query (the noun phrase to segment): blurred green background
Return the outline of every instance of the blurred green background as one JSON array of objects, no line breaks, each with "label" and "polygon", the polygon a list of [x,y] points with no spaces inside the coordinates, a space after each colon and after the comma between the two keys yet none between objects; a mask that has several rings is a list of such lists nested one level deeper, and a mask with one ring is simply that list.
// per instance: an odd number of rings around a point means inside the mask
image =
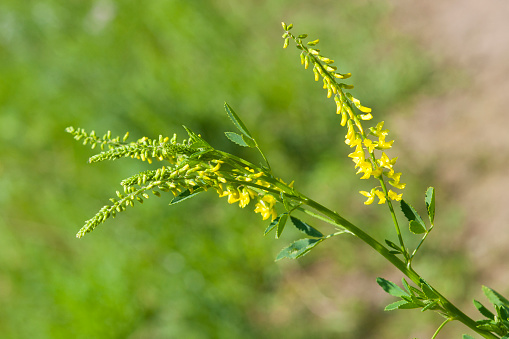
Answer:
[{"label": "blurred green background", "polygon": [[[382,1],[152,1],[29,1],[3,0],[0,4],[0,333],[2,338],[400,338],[421,335],[428,338],[441,319],[434,315],[417,312],[382,313],[383,306],[391,301],[374,282],[379,275],[399,281],[400,275],[357,240],[346,237],[329,241],[298,261],[273,262],[277,252],[300,235],[290,230],[280,241],[263,235],[266,224],[248,208],[242,210],[209,193],[169,208],[170,196],[156,197],[108,222],[83,239],[74,239],[75,232],[113,195],[120,181],[148,165],[128,159],[88,166],[87,158],[95,152],[75,142],[64,130],[68,125],[120,136],[129,130],[133,138],[184,135],[181,125],[187,125],[217,148],[256,159],[257,155],[228,143],[222,132],[233,129],[222,108],[225,100],[239,113],[266,152],[275,171],[286,181],[295,180],[298,189],[375,233],[380,239],[393,236],[383,207],[365,207],[358,191],[372,185],[356,179],[332,100],[327,100],[320,84],[301,65],[296,48],[282,49],[281,20],[295,25],[294,31],[319,38],[323,54],[335,59],[340,71],[353,73],[354,94],[391,128],[391,107],[405,107],[418,93],[438,91],[431,84],[439,66],[407,36],[390,25],[391,6]],[[432,280],[445,272],[452,278],[469,276],[462,255],[448,253],[450,259],[437,271],[433,256],[420,267]],[[401,170],[410,172],[404,179],[412,188],[407,197],[419,201],[432,176],[412,179],[412,164],[402,163]],[[442,282],[442,287],[457,297],[466,289]],[[454,225],[462,216],[452,208],[445,219]]]}]

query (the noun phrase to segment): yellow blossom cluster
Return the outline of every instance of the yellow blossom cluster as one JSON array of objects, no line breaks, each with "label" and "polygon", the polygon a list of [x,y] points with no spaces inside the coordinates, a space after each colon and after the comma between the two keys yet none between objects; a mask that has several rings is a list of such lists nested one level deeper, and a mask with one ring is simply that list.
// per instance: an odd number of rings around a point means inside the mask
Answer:
[{"label": "yellow blossom cluster", "polygon": [[[390,159],[384,151],[392,147],[393,141],[385,141],[389,130],[383,130],[383,121],[378,123],[375,128],[370,128],[368,133],[365,132],[361,122],[373,119],[370,108],[362,106],[360,101],[344,90],[353,88],[353,86],[337,82],[337,79],[344,79],[350,77],[350,73],[342,74],[337,71],[337,67],[332,65],[335,61],[320,55],[320,50],[315,47],[319,40],[307,42],[307,47],[302,41],[308,36],[304,34],[295,36],[289,32],[293,26],[282,23],[285,32],[282,36],[285,40],[284,49],[288,46],[290,38],[295,41],[297,48],[301,50],[301,62],[306,69],[312,64],[315,80],[323,79],[323,88],[327,90],[327,99],[333,96],[337,108],[336,113],[341,116],[341,126],[347,126],[347,133],[345,139],[345,143],[355,150],[349,156],[355,164],[358,173],[362,173],[361,179],[368,179],[372,176],[380,180],[381,186],[373,188],[370,192],[363,191],[359,192],[368,198],[364,204],[371,204],[375,197],[379,197],[379,204],[385,203],[387,199],[399,201],[403,196],[385,188],[384,175],[389,179],[389,184],[398,189],[402,189],[406,186],[400,182],[401,173],[396,173],[393,167],[397,158]],[[378,159],[375,154],[375,150],[382,151]],[[373,140],[368,137],[373,136],[379,140]],[[355,108],[361,113],[354,113]]]}]

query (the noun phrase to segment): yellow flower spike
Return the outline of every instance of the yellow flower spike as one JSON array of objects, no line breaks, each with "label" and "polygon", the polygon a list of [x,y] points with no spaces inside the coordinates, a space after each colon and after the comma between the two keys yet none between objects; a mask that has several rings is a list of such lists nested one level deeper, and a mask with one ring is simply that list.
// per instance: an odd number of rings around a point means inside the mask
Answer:
[{"label": "yellow flower spike", "polygon": [[378,190],[375,190],[375,193],[379,199],[378,205],[379,204],[384,204],[386,202],[386,198],[384,193]]},{"label": "yellow flower spike", "polygon": [[398,194],[394,192],[391,190],[389,190],[388,195],[391,200],[399,201],[402,199],[402,195],[404,194]]},{"label": "yellow flower spike", "polygon": [[375,192],[374,194],[375,189],[373,189],[369,192],[365,191],[362,191],[358,192],[368,198],[364,203],[365,205],[369,205],[373,203],[375,196]]}]

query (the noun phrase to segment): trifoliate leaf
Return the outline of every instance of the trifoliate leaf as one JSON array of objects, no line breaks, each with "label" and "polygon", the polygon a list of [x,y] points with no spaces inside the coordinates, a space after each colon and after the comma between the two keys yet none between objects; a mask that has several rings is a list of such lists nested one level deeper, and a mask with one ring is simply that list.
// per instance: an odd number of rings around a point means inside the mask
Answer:
[{"label": "trifoliate leaf", "polygon": [[192,192],[188,189],[182,192],[171,200],[169,205],[175,204],[181,202],[194,196],[204,191],[201,187],[196,187]]},{"label": "trifoliate leaf", "polygon": [[409,229],[412,233],[417,234],[421,234],[426,232],[426,228],[421,224],[418,222],[414,220],[413,220],[409,222]]},{"label": "trifoliate leaf", "polygon": [[324,236],[323,235],[320,231],[319,231],[313,227],[304,222],[299,219],[292,216],[291,215],[291,220],[295,227],[304,233],[310,236],[319,238]]},{"label": "trifoliate leaf", "polygon": [[473,301],[474,305],[482,315],[486,316],[485,317],[490,319],[493,320],[495,319],[495,315],[490,311],[483,305],[478,301],[474,299]]},{"label": "trifoliate leaf", "polygon": [[233,123],[241,133],[249,138],[254,140],[247,128],[236,113],[235,112],[226,102],[225,105],[225,109],[228,115]]},{"label": "trifoliate leaf", "polygon": [[284,258],[295,259],[302,256],[306,254],[323,240],[323,238],[313,239],[307,238],[296,241],[287,247],[281,250],[277,256],[276,261],[280,260]]},{"label": "trifoliate leaf", "polygon": [[433,226],[434,223],[435,209],[435,194],[434,189],[433,187],[429,187],[426,192],[425,199],[425,201],[430,222]]},{"label": "trifoliate leaf", "polygon": [[406,292],[394,283],[380,277],[378,277],[376,281],[384,290],[384,291],[393,296],[400,297],[405,296],[409,296]]}]

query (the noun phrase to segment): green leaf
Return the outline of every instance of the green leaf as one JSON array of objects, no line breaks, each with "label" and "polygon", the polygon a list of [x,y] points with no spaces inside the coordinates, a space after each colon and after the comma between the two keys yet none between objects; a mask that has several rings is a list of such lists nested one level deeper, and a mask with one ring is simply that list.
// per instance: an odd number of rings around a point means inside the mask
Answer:
[{"label": "green leaf", "polygon": [[313,227],[304,222],[299,219],[292,216],[291,215],[291,220],[295,227],[304,233],[310,236],[319,238],[323,237],[323,234],[319,231]]},{"label": "green leaf", "polygon": [[[284,221],[286,224],[287,214],[288,213],[284,213],[280,215],[275,219],[273,220],[267,228],[264,233],[264,235],[266,235],[272,231],[272,230],[278,226],[280,222]],[[285,220],[282,220],[282,216],[283,218],[285,214],[286,216]]]},{"label": "green leaf", "polygon": [[418,222],[414,220],[413,220],[409,222],[409,229],[412,233],[416,234],[420,234],[425,233],[427,229],[421,224]]},{"label": "green leaf", "polygon": [[406,218],[407,218],[410,224],[413,220],[414,221],[418,223],[422,226],[421,228],[427,229],[422,219],[415,209],[410,205],[403,200],[401,200],[401,208]]},{"label": "green leaf", "polygon": [[225,134],[230,141],[234,142],[234,143],[244,147],[256,147],[256,144],[253,139],[250,138],[243,135],[240,135],[236,133],[232,132],[225,132]]},{"label": "green leaf", "polygon": [[430,302],[425,305],[422,309],[421,312],[423,312],[430,309],[436,309],[437,304],[438,306],[438,301],[436,300],[431,302]]},{"label": "green leaf", "polygon": [[399,253],[402,253],[402,251],[401,247],[397,245],[391,241],[386,239],[385,241],[388,246],[394,249]]},{"label": "green leaf", "polygon": [[476,339],[471,336],[466,334],[465,334],[463,334],[462,339]]},{"label": "green leaf", "polygon": [[494,290],[486,286],[482,286],[482,289],[487,298],[489,299],[492,304],[500,306],[504,305],[509,308],[509,301],[504,297],[500,294]]},{"label": "green leaf", "polygon": [[376,281],[384,290],[386,292],[391,295],[396,297],[409,296],[406,292],[394,283],[380,277],[378,277]]},{"label": "green leaf", "polygon": [[295,259],[302,256],[306,254],[323,240],[323,238],[315,239],[307,238],[305,239],[301,239],[293,243],[280,251],[276,258],[276,261],[280,260],[284,258]]},{"label": "green leaf", "polygon": [[191,193],[192,192],[188,189],[182,192],[177,196],[172,199],[169,204],[170,205],[178,203],[195,196],[196,195],[204,191],[203,188],[199,187],[198,187],[192,190],[194,191]]},{"label": "green leaf", "polygon": [[399,309],[403,307],[404,306],[408,307],[410,303],[404,300],[400,300],[387,305],[384,309],[384,311],[389,311]]},{"label": "green leaf", "polygon": [[247,128],[232,108],[225,102],[225,109],[228,115],[233,123],[242,134],[251,139],[254,140],[254,139],[249,132]]},{"label": "green leaf", "polygon": [[425,201],[430,222],[433,226],[434,223],[435,209],[435,192],[433,187],[429,187],[426,192],[425,199]]},{"label": "green leaf", "polygon": [[282,215],[281,213],[281,218],[277,224],[276,237],[276,239],[280,239],[279,238],[283,232],[284,228],[285,230],[286,220],[288,220],[288,213],[283,213]]},{"label": "green leaf", "polygon": [[478,301],[474,299],[474,305],[481,314],[487,318],[494,320],[496,316],[482,304]]},{"label": "green leaf", "polygon": [[439,299],[440,298],[433,290],[429,284],[422,279],[420,280],[421,284],[421,288],[424,293],[428,299],[429,300]]}]

